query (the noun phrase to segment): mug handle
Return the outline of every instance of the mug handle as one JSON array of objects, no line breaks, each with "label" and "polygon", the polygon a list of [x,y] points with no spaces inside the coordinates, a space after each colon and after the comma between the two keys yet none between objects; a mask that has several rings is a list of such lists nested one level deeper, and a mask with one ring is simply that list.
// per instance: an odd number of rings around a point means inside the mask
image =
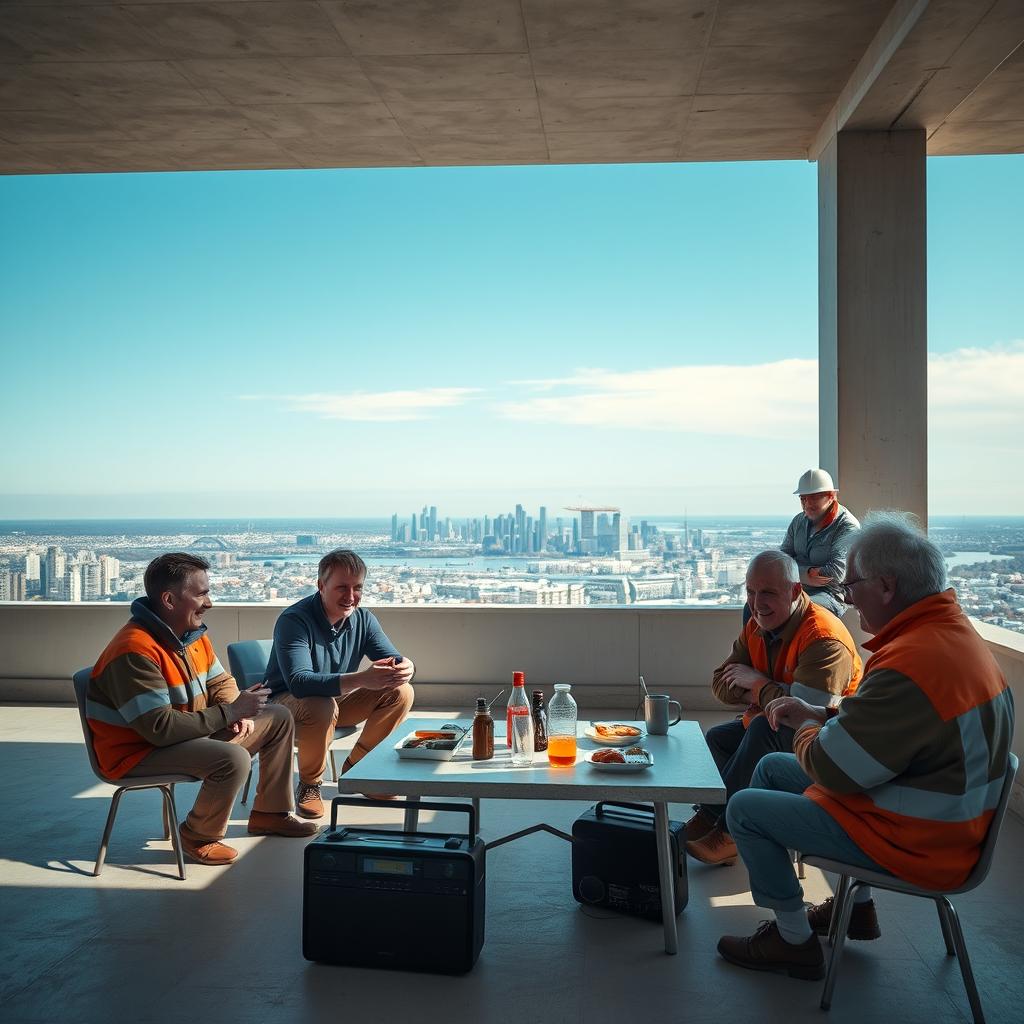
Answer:
[{"label": "mug handle", "polygon": [[670,699],[669,704],[670,709],[674,706],[676,710],[676,718],[668,723],[669,727],[673,726],[681,721],[681,703]]}]

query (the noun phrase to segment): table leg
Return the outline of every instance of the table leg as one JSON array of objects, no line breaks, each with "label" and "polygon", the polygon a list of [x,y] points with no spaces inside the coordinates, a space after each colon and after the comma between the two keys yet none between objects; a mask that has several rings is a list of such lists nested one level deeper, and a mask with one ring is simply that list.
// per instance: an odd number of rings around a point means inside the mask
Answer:
[{"label": "table leg", "polygon": [[675,912],[674,866],[672,859],[669,831],[667,803],[655,801],[655,834],[658,857],[660,888],[666,953],[672,955],[677,953],[678,943],[677,922]]},{"label": "table leg", "polygon": [[405,809],[404,820],[404,832],[416,832],[418,828],[418,820],[419,808],[414,805],[420,803],[420,796],[416,795],[412,795],[405,797],[409,804]]}]

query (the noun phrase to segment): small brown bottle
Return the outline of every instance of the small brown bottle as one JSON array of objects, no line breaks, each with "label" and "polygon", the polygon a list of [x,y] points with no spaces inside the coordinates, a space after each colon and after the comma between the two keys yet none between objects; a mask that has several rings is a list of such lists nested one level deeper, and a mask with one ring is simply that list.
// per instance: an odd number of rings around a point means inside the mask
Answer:
[{"label": "small brown bottle", "polygon": [[541,752],[548,750],[548,733],[547,714],[544,703],[544,695],[542,691],[536,689],[532,694],[532,713],[534,724],[534,741],[535,751]]},{"label": "small brown bottle", "polygon": [[475,715],[472,726],[473,733],[472,754],[474,760],[486,760],[494,757],[494,724],[485,698],[478,698]]}]

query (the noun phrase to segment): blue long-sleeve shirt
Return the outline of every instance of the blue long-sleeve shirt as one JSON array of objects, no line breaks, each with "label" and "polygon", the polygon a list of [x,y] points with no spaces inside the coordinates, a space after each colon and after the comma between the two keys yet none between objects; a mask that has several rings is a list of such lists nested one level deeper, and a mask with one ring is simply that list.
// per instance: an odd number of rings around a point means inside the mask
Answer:
[{"label": "blue long-sleeve shirt", "polygon": [[395,656],[399,654],[373,614],[364,608],[358,608],[336,629],[327,619],[319,593],[315,592],[283,611],[275,625],[273,646],[266,674],[266,685],[276,694],[288,691],[297,698],[312,696],[341,696],[342,690],[341,675],[357,671],[363,657],[374,660]]}]

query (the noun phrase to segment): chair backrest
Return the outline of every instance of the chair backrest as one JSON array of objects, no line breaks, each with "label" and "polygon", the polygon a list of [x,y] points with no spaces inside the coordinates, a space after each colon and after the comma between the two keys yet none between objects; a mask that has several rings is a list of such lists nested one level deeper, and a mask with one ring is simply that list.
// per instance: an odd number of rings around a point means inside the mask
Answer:
[{"label": "chair backrest", "polygon": [[274,641],[268,640],[252,640],[235,642],[227,645],[227,650],[230,670],[240,689],[244,689],[264,680]]},{"label": "chair backrest", "polygon": [[980,885],[989,873],[998,836],[1007,811],[1012,788],[1019,764],[1018,758],[1011,751],[1008,755],[1008,762],[1000,797],[983,846],[979,860],[963,885],[953,892],[966,892]]},{"label": "chair backrest", "polygon": [[93,736],[87,720],[87,693],[92,671],[92,666],[76,672],[73,677],[73,682],[85,744],[91,767],[95,775],[104,781],[108,781],[101,769],[96,756],[93,741]]}]

